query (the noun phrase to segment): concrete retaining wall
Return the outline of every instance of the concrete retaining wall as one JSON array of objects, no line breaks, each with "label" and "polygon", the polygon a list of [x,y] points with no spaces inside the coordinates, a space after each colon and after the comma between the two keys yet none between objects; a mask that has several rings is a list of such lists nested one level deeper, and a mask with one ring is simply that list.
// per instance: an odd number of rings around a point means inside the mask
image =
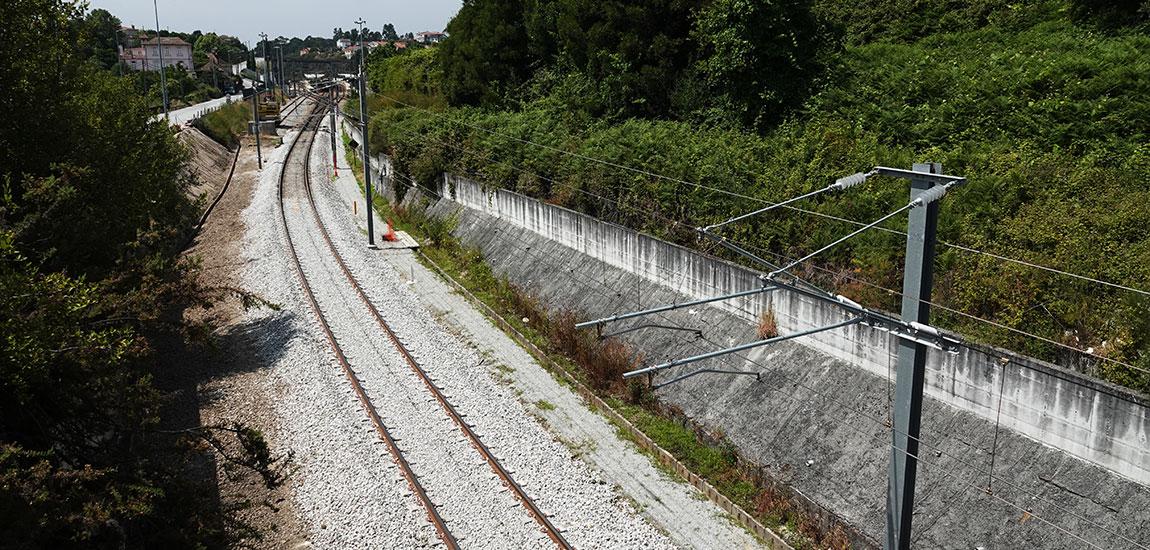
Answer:
[{"label": "concrete retaining wall", "polygon": [[[992,422],[1001,421],[1001,426],[1100,466],[1136,482],[1150,485],[1150,402],[1136,394],[1039,361],[1000,350],[986,349],[979,351],[964,349],[956,355],[930,350],[927,363],[927,396]],[[602,262],[689,297],[700,298],[759,288],[759,272],[714,258],[564,208],[551,205],[505,190],[485,189],[473,181],[446,175],[437,193],[468,208],[535,233]],[[753,325],[763,313],[773,308],[781,334],[832,324],[847,318],[843,311],[831,305],[786,291],[776,292],[722,302],[715,306]],[[887,334],[859,324],[801,339],[801,343],[831,357],[848,362],[880,377],[888,376],[893,342]]]}]

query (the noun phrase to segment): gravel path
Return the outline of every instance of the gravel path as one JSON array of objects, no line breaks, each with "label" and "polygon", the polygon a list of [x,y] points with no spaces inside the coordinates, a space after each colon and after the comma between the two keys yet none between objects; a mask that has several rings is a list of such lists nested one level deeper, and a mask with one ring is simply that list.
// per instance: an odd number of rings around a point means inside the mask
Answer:
[{"label": "gravel path", "polygon": [[[199,369],[197,392],[201,425],[229,425],[234,422],[241,422],[261,431],[277,456],[284,452],[275,411],[275,389],[268,381],[269,371],[258,356],[254,355],[252,341],[259,338],[249,328],[240,299],[225,299],[204,310],[197,309],[186,311],[187,318],[195,321],[208,320],[217,328],[214,335],[218,348],[185,348],[171,354],[180,364]],[[242,287],[243,263],[245,225],[242,213],[249,205],[259,177],[253,139],[249,137],[239,153],[232,182],[185,254],[196,256],[202,261],[199,283],[209,288]],[[245,540],[245,547],[253,549],[287,548],[306,543],[307,535],[298,518],[290,485],[268,490],[255,472],[233,467],[227,461],[217,461],[217,476],[220,494],[239,502],[248,501],[252,506],[235,511],[237,517],[262,532],[259,540]],[[220,148],[201,134],[190,147]],[[213,181],[205,186],[206,192],[215,195],[225,181]],[[215,169],[219,179],[226,179],[229,165]],[[192,129],[181,133],[185,137],[199,131]],[[232,452],[240,453],[237,443],[229,447]],[[267,154],[274,148],[265,146]]]},{"label": "gravel path", "polygon": [[[310,529],[310,542],[319,548],[405,548],[430,546],[438,542],[424,512],[410,492],[386,450],[371,427],[327,346],[319,339],[320,329],[304,302],[301,289],[291,268],[279,217],[278,178],[288,146],[283,145],[270,156],[244,216],[247,227],[245,238],[245,287],[278,302],[283,308],[278,311],[261,310],[250,312],[248,322],[261,337],[260,350],[263,360],[272,367],[271,394],[278,396],[275,411],[280,429],[279,446],[294,452],[298,469],[294,478],[294,495],[298,511]],[[295,138],[295,131],[285,136],[285,144]]]},{"label": "gravel path", "polygon": [[[579,396],[558,382],[525,351],[418,261],[411,252],[399,251],[370,253],[360,245],[363,241],[363,215],[350,224],[350,202],[363,200],[355,181],[341,162],[340,177],[321,208],[325,215],[344,218],[345,231],[354,233],[352,251],[343,253],[368,257],[358,264],[369,268],[368,280],[374,281],[367,291],[373,297],[381,293],[400,293],[413,297],[407,303],[431,318],[444,330],[458,335],[455,340],[473,342],[479,356],[489,358],[482,369],[472,369],[471,374],[495,381],[500,394],[514,396],[519,410],[540,418],[549,431],[547,438],[565,442],[568,454],[585,468],[607,494],[599,497],[598,505],[612,500],[632,514],[636,504],[646,519],[678,546],[697,548],[759,548],[761,543],[690,486],[666,475],[632,445],[618,436],[615,427],[590,409]],[[641,543],[615,541],[601,546],[612,547],[645,546]],[[344,154],[341,140],[336,154],[342,162]],[[568,539],[575,543],[575,533],[568,533]],[[317,149],[330,147],[325,140]],[[384,227],[377,218],[376,227]]]},{"label": "gravel path", "polygon": [[[260,359],[271,366],[268,392],[277,397],[274,407],[280,430],[275,446],[295,452],[294,499],[313,546],[325,548],[409,548],[441,545],[425,514],[352,392],[309,309],[292,268],[279,215],[278,178],[288,146],[298,133],[292,130],[269,158],[245,214],[244,287],[279,302],[282,309],[250,311],[245,321],[257,330]],[[341,255],[376,307],[476,432],[573,545],[582,548],[672,548],[672,540],[637,510],[615,481],[584,460],[580,451],[564,443],[544,425],[535,406],[520,397],[521,389],[504,379],[492,359],[439,320],[414,289],[398,277],[387,253],[365,249],[364,235],[330,176],[330,141],[321,133],[312,152],[314,192],[321,214]],[[301,167],[292,162],[284,201],[289,227],[307,277],[349,362],[453,533],[465,548],[546,548],[552,545],[540,528],[503,485],[404,362],[345,279],[319,233],[302,188]],[[711,538],[712,546],[744,547],[728,536]],[[624,446],[608,428],[609,448]],[[723,522],[711,509],[703,521]],[[696,542],[675,539],[682,545],[699,546]],[[567,406],[562,395],[551,397]]]},{"label": "gravel path", "polygon": [[[340,345],[390,431],[399,440],[404,453],[456,537],[476,547],[538,547],[547,544],[545,536],[488,469],[483,461],[404,362],[398,352],[385,337],[342,273],[316,226],[302,189],[302,180],[291,183],[285,202],[289,207],[289,225],[299,247],[303,267]],[[316,182],[325,181],[321,164],[317,169]]]},{"label": "gravel path", "polygon": [[[667,547],[672,542],[641,516],[621,492],[554,435],[536,418],[537,406],[522,402],[515,388],[507,384],[496,367],[497,359],[490,359],[456,333],[441,323],[414,290],[397,276],[388,259],[407,252],[383,252],[366,249],[364,234],[350,215],[346,186],[323,185],[316,188],[318,206],[340,252],[374,304],[460,411],[467,415],[482,438],[558,527],[565,529],[568,541],[578,547]],[[317,167],[316,181],[330,181],[330,140],[320,139],[313,152],[313,166]]]}]

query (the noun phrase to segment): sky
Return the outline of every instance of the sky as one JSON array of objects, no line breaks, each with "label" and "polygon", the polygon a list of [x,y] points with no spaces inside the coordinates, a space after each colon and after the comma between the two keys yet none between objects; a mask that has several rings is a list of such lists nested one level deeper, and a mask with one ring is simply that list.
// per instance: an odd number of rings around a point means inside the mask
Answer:
[{"label": "sky", "polygon": [[[356,27],[355,21],[362,17],[369,29],[380,30],[385,23],[392,23],[398,32],[442,31],[462,5],[462,0],[323,0],[319,2],[299,0],[250,1],[240,0],[157,0],[161,28],[182,32],[204,31],[235,36],[249,45],[259,41],[259,33],[264,32],[271,37],[304,37],[308,35],[331,38],[335,26],[346,30]],[[153,2],[146,0],[89,0],[91,9],[101,8],[110,12],[129,27],[155,29]]]}]

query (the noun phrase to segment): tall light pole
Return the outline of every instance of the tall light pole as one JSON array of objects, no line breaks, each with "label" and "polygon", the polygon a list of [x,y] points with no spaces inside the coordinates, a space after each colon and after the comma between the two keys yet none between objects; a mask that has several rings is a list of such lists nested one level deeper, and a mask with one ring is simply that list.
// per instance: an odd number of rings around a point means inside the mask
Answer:
[{"label": "tall light pole", "polygon": [[282,91],[286,89],[285,85],[287,81],[283,63],[283,43],[279,42],[276,48],[279,65],[279,83]]},{"label": "tall light pole", "polygon": [[366,52],[363,39],[365,21],[361,18],[356,21],[360,28],[359,34],[360,50],[360,62],[358,83],[359,89],[360,117],[361,135],[363,143],[361,145],[364,169],[364,178],[366,202],[368,243],[370,247],[374,248],[372,187],[370,175],[370,160],[366,103],[366,88],[365,84],[366,70]]},{"label": "tall light pole", "polygon": [[274,76],[273,80],[278,87],[283,91],[282,68],[280,60],[281,47],[278,42],[273,48],[273,58]]},{"label": "tall light pole", "polygon": [[267,50],[267,33],[260,33],[259,35],[262,39],[262,43],[264,66],[264,78],[265,88],[272,89],[274,90],[271,83],[271,76],[269,70],[270,68]]},{"label": "tall light pole", "polygon": [[159,58],[162,94],[163,105],[165,121],[170,123],[169,110],[169,103],[166,85],[166,74],[163,58],[163,49],[160,34],[160,27],[158,15],[158,9],[157,0],[153,0],[157,34],[156,39],[157,50],[159,53]]}]

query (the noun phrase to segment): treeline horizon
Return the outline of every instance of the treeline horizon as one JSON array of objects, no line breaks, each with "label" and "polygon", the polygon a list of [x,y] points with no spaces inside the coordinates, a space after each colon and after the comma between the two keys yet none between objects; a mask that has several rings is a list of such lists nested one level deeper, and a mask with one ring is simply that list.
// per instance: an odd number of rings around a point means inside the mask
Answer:
[{"label": "treeline horizon", "polygon": [[[762,206],[723,191],[775,202],[825,186],[842,176],[878,165],[899,166],[934,160],[970,183],[943,200],[939,238],[954,244],[1140,289],[1150,289],[1150,237],[1138,228],[1149,225],[1150,143],[1150,5],[1140,1],[1051,0],[1020,5],[1001,0],[852,3],[839,0],[769,3],[740,0],[699,0],[646,2],[563,0],[477,0],[466,4],[448,26],[449,38],[432,51],[381,54],[370,59],[373,150],[389,152],[397,167],[429,185],[441,171],[450,171],[604,218],[693,247],[698,243],[688,228],[707,225]],[[942,246],[937,257],[934,302],[936,323],[978,342],[1006,347],[1145,392],[1150,391],[1150,303],[1145,296]],[[868,305],[897,312],[901,275],[904,220],[861,235],[802,267],[802,276]],[[781,211],[729,227],[725,235],[773,258],[799,258],[855,228],[817,215]],[[817,214],[869,222],[907,202],[906,184],[879,178],[845,194],[824,197],[801,205]],[[698,187],[603,166],[577,154],[703,185]]]}]

